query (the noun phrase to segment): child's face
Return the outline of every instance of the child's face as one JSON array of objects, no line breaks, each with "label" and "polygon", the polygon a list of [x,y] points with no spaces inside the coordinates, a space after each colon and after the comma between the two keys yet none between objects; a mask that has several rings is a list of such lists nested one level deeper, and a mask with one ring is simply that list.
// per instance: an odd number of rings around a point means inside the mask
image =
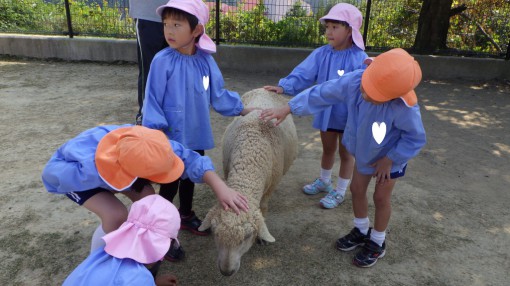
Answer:
[{"label": "child's face", "polygon": [[196,50],[195,43],[195,38],[201,35],[202,26],[198,24],[192,32],[189,22],[184,18],[180,19],[170,16],[164,18],[163,22],[164,28],[164,34],[166,41],[170,47],[178,51],[183,54],[190,55],[194,54]]},{"label": "child's face", "polygon": [[351,28],[341,23],[326,22],[325,27],[325,36],[332,47],[336,50],[343,50],[352,47],[352,37],[351,39],[352,32]]}]

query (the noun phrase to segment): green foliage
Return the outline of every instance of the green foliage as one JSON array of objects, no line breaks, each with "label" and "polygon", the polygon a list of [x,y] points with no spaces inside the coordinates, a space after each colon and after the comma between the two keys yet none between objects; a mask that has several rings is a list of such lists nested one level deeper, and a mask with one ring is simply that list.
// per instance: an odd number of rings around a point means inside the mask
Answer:
[{"label": "green foliage", "polygon": [[[327,13],[332,6],[340,2],[350,3],[359,8],[364,18],[367,0],[323,0],[324,6],[315,9],[316,13],[310,13],[297,2],[280,21],[274,22],[267,17],[267,11],[263,0],[259,0],[258,5],[248,12],[242,1],[229,1],[229,3],[238,3],[236,11],[220,13],[220,38],[223,42],[301,47],[316,47],[327,43],[323,35],[324,30],[318,19]],[[453,6],[464,4],[469,8],[461,14],[450,18],[450,26],[447,42],[448,47],[461,50],[497,54],[505,53],[510,38],[510,2],[506,0],[455,0]],[[372,0],[370,19],[363,19],[363,25],[368,25],[368,33],[366,46],[373,50],[382,50],[393,47],[409,48],[413,45],[417,29],[422,0]],[[0,0],[0,31],[51,34],[64,34],[68,31],[64,0],[54,1],[50,3],[46,0]],[[127,16],[128,8],[107,6],[109,1],[103,0],[101,5],[89,0],[69,0],[74,33],[83,36],[89,35],[128,38],[135,38],[133,20]],[[216,39],[216,12],[214,7],[211,11],[211,19],[206,28],[209,35]],[[361,32],[365,31],[363,26]]]}]

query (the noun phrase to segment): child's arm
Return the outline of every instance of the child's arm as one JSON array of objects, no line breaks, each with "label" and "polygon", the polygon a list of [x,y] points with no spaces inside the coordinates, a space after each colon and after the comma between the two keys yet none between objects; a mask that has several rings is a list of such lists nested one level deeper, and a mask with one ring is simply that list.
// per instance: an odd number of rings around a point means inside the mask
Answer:
[{"label": "child's arm", "polygon": [[205,183],[209,185],[215,194],[219,202],[225,210],[232,209],[236,214],[240,214],[240,210],[245,211],[245,212],[249,209],[248,205],[248,201],[246,197],[230,188],[226,184],[214,171],[207,171],[204,175],[203,179]]},{"label": "child's arm", "polygon": [[145,96],[142,109],[142,125],[153,129],[164,130],[168,130],[168,123],[165,115],[163,103],[163,99],[165,95],[167,80],[167,71],[169,61],[159,55],[157,55],[152,62],[151,65],[146,84]]},{"label": "child's arm", "polygon": [[317,113],[336,103],[344,102],[350,97],[359,93],[359,89],[363,70],[356,70],[337,79],[324,82],[324,83],[316,85],[302,92],[290,100],[287,106],[281,108],[267,109],[262,111],[260,118],[267,121],[273,119],[277,119],[275,126],[281,123],[289,113],[297,115],[309,115]]},{"label": "child's arm", "polygon": [[184,161],[185,169],[181,178],[188,178],[195,183],[205,183],[211,187],[221,205],[226,209],[232,208],[239,215],[240,210],[245,211],[249,210],[246,197],[228,187],[224,181],[216,174],[212,161],[208,156],[203,156],[192,150],[186,148],[181,144],[175,141],[170,140],[174,153]]},{"label": "child's arm", "polygon": [[302,91],[316,83],[319,71],[319,62],[323,61],[324,54],[329,48],[328,46],[324,46],[314,50],[309,56],[293,69],[291,73],[286,77],[279,80],[278,87],[282,91],[276,93],[284,93],[290,95],[296,95]]}]

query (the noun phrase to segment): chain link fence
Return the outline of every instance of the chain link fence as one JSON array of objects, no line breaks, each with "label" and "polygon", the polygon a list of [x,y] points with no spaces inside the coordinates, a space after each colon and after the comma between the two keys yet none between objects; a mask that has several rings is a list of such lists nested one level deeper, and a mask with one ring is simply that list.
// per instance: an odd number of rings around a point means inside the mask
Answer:
[{"label": "chain link fence", "polygon": [[[208,33],[217,43],[258,45],[286,47],[307,47],[314,48],[328,43],[323,35],[324,31],[318,20],[322,16],[337,2],[346,2],[357,6],[364,16],[362,32],[368,51],[383,51],[394,47],[411,48],[414,43],[422,1],[416,0],[354,0],[346,1],[324,0],[204,0],[210,9],[211,19],[207,27]],[[78,36],[109,37],[135,39],[134,21],[128,16],[129,0],[0,0],[0,32],[13,33]],[[459,5],[464,4],[467,8],[461,13],[450,18],[450,26],[447,45],[449,49],[440,53],[451,55],[464,55],[478,57],[510,58],[510,0],[454,1]]]}]

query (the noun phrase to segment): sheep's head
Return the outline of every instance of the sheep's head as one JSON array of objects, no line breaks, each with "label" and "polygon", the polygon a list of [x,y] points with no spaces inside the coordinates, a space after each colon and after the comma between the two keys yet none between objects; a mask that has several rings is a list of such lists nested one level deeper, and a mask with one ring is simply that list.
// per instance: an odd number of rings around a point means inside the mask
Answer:
[{"label": "sheep's head", "polygon": [[257,238],[264,242],[274,242],[275,240],[268,231],[261,213],[259,209],[251,209],[247,213],[243,212],[238,215],[231,211],[223,211],[220,207],[216,206],[210,210],[199,229],[203,230],[211,228],[214,235],[216,245],[218,252],[218,266],[222,274],[226,276],[230,276],[236,273],[240,266],[241,258],[253,245]]}]

